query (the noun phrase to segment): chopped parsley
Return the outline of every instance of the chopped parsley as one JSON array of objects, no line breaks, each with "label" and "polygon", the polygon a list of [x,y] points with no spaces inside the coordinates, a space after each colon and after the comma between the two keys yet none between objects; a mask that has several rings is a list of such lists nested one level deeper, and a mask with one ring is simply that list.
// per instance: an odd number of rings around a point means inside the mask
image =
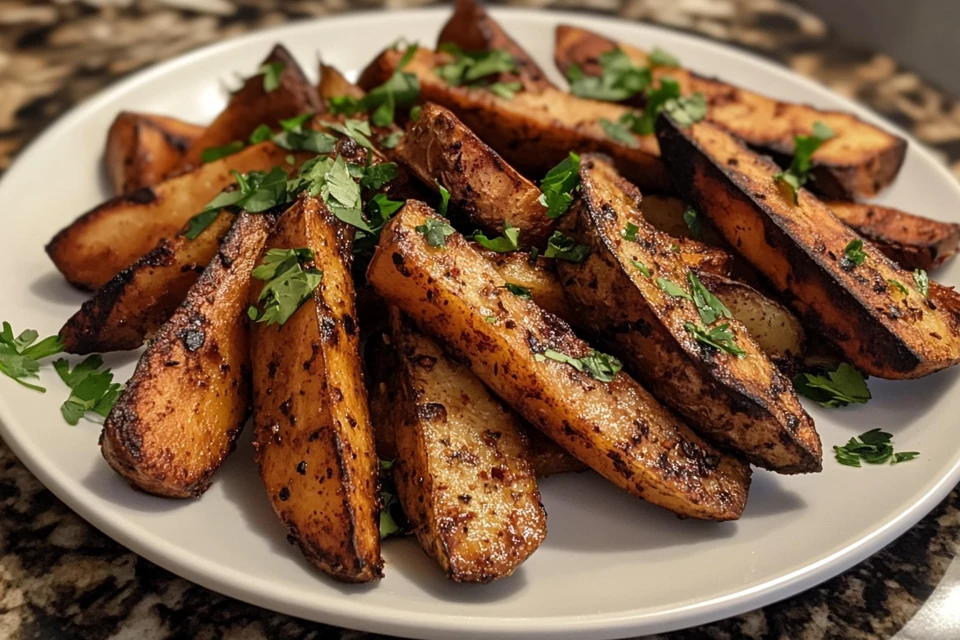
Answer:
[{"label": "chopped parsley", "polygon": [[601,382],[611,382],[622,368],[622,363],[613,356],[592,350],[589,355],[581,358],[576,358],[552,349],[548,349],[541,354],[535,354],[535,360],[542,362],[548,359],[569,365],[582,372],[586,372],[589,376]]},{"label": "chopped parsley", "polygon": [[530,289],[526,287],[512,283],[507,282],[504,286],[508,291],[518,297],[525,299],[530,299],[532,298]]},{"label": "chopped parsley", "polygon": [[263,89],[266,93],[270,93],[276,90],[280,86],[282,74],[286,65],[282,62],[267,63],[258,68],[257,74],[263,74]]},{"label": "chopped parsley", "polygon": [[701,320],[705,325],[709,325],[721,318],[732,319],[732,314],[726,306],[707,289],[693,272],[689,270],[688,277],[694,302],[698,310]]},{"label": "chopped parsley", "polygon": [[414,44],[407,47],[394,72],[386,82],[372,89],[362,98],[358,99],[348,96],[340,96],[331,98],[329,107],[332,114],[351,116],[361,112],[369,113],[371,122],[376,126],[385,127],[394,123],[396,109],[410,107],[416,103],[420,93],[419,80],[415,74],[403,71],[404,67],[411,61],[419,48]]},{"label": "chopped parsley", "polygon": [[703,222],[696,210],[690,207],[687,207],[683,214],[683,219],[689,230],[692,238],[696,239],[701,237]]},{"label": "chopped parsley", "polygon": [[256,304],[248,307],[248,314],[251,320],[269,325],[273,324],[282,325],[307,301],[311,298],[315,289],[322,281],[322,272],[314,266],[315,255],[309,247],[295,249],[270,249],[265,254],[262,263],[253,270],[252,277],[265,282]]},{"label": "chopped parsley", "polygon": [[498,96],[507,100],[511,100],[523,87],[522,82],[496,82],[486,87],[490,92]]},{"label": "chopped parsley", "polygon": [[499,253],[505,253],[518,250],[519,229],[510,225],[509,221],[505,221],[505,227],[502,235],[498,237],[491,239],[478,231],[474,233],[471,239],[487,249]]},{"label": "chopped parsley", "polygon": [[843,267],[850,268],[862,265],[866,258],[866,254],[863,250],[863,239],[856,238],[848,243],[844,250]]},{"label": "chopped parsley", "polygon": [[328,130],[337,132],[353,140],[360,146],[366,149],[373,149],[373,145],[370,139],[372,134],[369,122],[365,120],[351,119],[346,119],[342,125],[337,123],[327,125]]},{"label": "chopped parsley", "polygon": [[813,124],[812,135],[806,136],[797,135],[794,139],[795,145],[794,155],[788,169],[775,175],[773,179],[783,186],[791,193],[794,204],[798,203],[799,189],[811,179],[810,170],[812,166],[812,156],[821,145],[835,135],[832,129],[824,123],[818,121]]},{"label": "chopped parsley", "polygon": [[546,249],[544,253],[544,257],[577,263],[583,262],[590,255],[590,249],[588,246],[577,244],[574,239],[565,235],[559,231],[555,231],[548,240]]},{"label": "chopped parsley", "polygon": [[7,322],[3,322],[0,334],[0,372],[9,377],[21,385],[36,391],[45,392],[45,388],[29,383],[26,379],[39,378],[39,360],[62,352],[63,344],[59,336],[51,336],[37,342],[39,335],[37,331],[30,329],[24,331],[15,337],[11,325]]},{"label": "chopped parsley", "polygon": [[249,142],[251,145],[260,143],[271,139],[273,135],[272,129],[267,124],[260,124],[251,134],[249,138]]},{"label": "chopped parsley", "polygon": [[672,297],[686,299],[692,301],[693,297],[677,284],[663,277],[656,279],[656,283],[660,289]]},{"label": "chopped parsley", "polygon": [[883,431],[879,428],[875,428],[849,440],[844,446],[833,446],[836,460],[846,466],[861,467],[861,461],[870,464],[884,464],[888,462],[895,464],[911,460],[920,455],[917,451],[904,452],[894,452],[892,442],[892,434]]},{"label": "chopped parsley", "polygon": [[680,62],[677,57],[659,47],[655,47],[649,56],[650,63],[655,66],[678,67],[680,66]]},{"label": "chopped parsley", "polygon": [[408,524],[408,520],[403,510],[397,494],[397,489],[391,472],[395,464],[395,460],[386,460],[379,458],[379,471],[381,490],[381,506],[379,520],[379,532],[381,540],[404,534]]},{"label": "chopped parsley", "polygon": [[926,271],[922,269],[914,269],[913,278],[918,290],[925,298],[929,296],[929,278]]},{"label": "chopped parsley", "polygon": [[422,108],[419,104],[410,109],[409,116],[411,120],[415,122],[419,120],[422,112]]},{"label": "chopped parsley", "polygon": [[70,396],[61,406],[61,413],[68,424],[75,426],[90,411],[105,418],[116,403],[123,389],[122,384],[113,382],[113,374],[109,368],[103,368],[103,361],[100,355],[94,354],[89,356],[71,370],[68,361],[62,358],[55,361],[53,365],[61,379],[71,390]]},{"label": "chopped parsley", "polygon": [[[272,138],[274,143],[281,148],[291,151],[305,151],[319,154],[330,153],[335,149],[336,138],[331,134],[312,129],[304,128],[306,118],[297,117],[281,122],[282,131]],[[304,114],[309,118],[310,114]]]},{"label": "chopped parsley", "polygon": [[419,225],[415,227],[416,231],[425,236],[427,242],[430,246],[438,248],[446,246],[446,238],[456,232],[449,224],[442,220],[430,217],[428,217],[423,225]]},{"label": "chopped parsley", "polygon": [[598,121],[607,136],[611,139],[631,148],[638,148],[639,144],[632,132],[630,125],[632,121],[629,114],[625,114],[618,121],[614,122],[607,119],[601,119]]},{"label": "chopped parsley", "polygon": [[843,407],[855,403],[864,404],[872,398],[866,382],[865,376],[852,366],[846,363],[841,363],[835,371],[826,370],[822,374],[812,373],[800,373],[794,379],[794,387],[798,393],[810,399],[827,408],[834,408]]},{"label": "chopped parsley", "polygon": [[550,170],[540,182],[541,195],[538,202],[547,208],[546,214],[548,218],[555,219],[560,217],[567,212],[573,201],[573,193],[580,188],[580,177],[579,173],[580,161],[579,155],[571,152],[564,160]]},{"label": "chopped parsley", "polygon": [[[438,76],[449,84],[455,86],[485,87],[491,91],[494,85],[503,83],[488,83],[492,76],[497,76],[502,73],[516,73],[518,69],[515,59],[510,53],[502,49],[493,49],[485,51],[468,52],[451,43],[443,43],[437,49],[453,57],[452,61],[436,67],[435,71]],[[519,82],[513,92],[513,94],[522,87]],[[503,91],[502,86],[496,91]]]},{"label": "chopped parsley", "polygon": [[201,152],[201,162],[205,164],[211,162],[218,160],[243,150],[245,146],[243,142],[238,140],[218,147],[208,147]]},{"label": "chopped parsley", "polygon": [[627,241],[636,242],[637,234],[640,228],[635,224],[629,221],[621,232],[622,237]]},{"label": "chopped parsley", "polygon": [[[707,106],[705,97],[698,92],[686,97],[682,96],[679,83],[668,77],[662,77],[658,88],[646,89],[646,105],[642,113],[631,111],[624,113],[615,124],[607,120],[600,121],[608,136],[629,146],[639,146],[632,134],[647,135],[652,133],[659,114],[664,111],[680,126],[685,127],[701,120],[706,116]],[[628,135],[631,142],[627,142]]]},{"label": "chopped parsley", "polygon": [[652,271],[648,268],[641,262],[631,259],[631,263],[632,263],[634,267],[638,269],[642,275],[648,278],[652,276]]},{"label": "chopped parsley", "polygon": [[621,49],[617,48],[599,55],[601,76],[587,76],[575,62],[567,68],[567,77],[569,81],[571,93],[580,97],[597,100],[616,102],[628,99],[644,91],[651,84],[652,76],[649,68],[635,65]]},{"label": "chopped parsley", "polygon": [[383,137],[379,141],[379,145],[384,149],[394,149],[396,147],[403,136],[403,133],[399,131],[395,131]]},{"label": "chopped parsley", "polygon": [[441,198],[439,206],[437,210],[440,215],[447,216],[450,198],[451,196],[450,192],[442,185],[437,181],[435,181],[439,191]]},{"label": "chopped parsley", "polygon": [[902,283],[895,279],[888,279],[887,281],[891,288],[899,291],[902,295],[906,296],[910,295],[907,289]]},{"label": "chopped parsley", "polygon": [[702,344],[714,349],[726,352],[739,358],[746,357],[746,352],[737,345],[734,335],[729,330],[729,323],[725,323],[715,327],[711,328],[698,327],[692,323],[686,322],[683,327],[694,336],[696,340]]},{"label": "chopped parsley", "polygon": [[196,239],[216,218],[221,209],[227,208],[255,213],[262,212],[287,202],[287,174],[282,167],[274,167],[270,172],[253,171],[245,175],[233,170],[236,188],[232,190],[226,190],[217,195],[201,212],[190,219],[181,234],[192,240]]}]

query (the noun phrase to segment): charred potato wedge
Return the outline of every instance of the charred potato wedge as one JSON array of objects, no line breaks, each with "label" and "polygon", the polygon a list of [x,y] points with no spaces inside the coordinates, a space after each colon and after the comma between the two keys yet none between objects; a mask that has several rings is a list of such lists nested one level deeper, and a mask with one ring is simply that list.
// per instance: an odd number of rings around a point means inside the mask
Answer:
[{"label": "charred potato wedge", "polygon": [[527,426],[525,430],[529,443],[528,450],[528,459],[538,477],[546,477],[566,473],[586,471],[589,467],[566,451],[562,447],[532,426]]},{"label": "charred potato wedge", "polygon": [[179,167],[180,171],[190,171],[201,164],[203,151],[209,148],[218,147],[237,141],[246,142],[255,129],[262,124],[278,129],[281,120],[309,112],[319,112],[322,105],[313,86],[309,83],[297,62],[283,46],[278,43],[260,66],[281,65],[278,86],[268,92],[265,86],[264,74],[261,70],[246,80],[241,88],[232,94],[226,107],[198,138],[190,145]]},{"label": "charred potato wedge", "polygon": [[[380,555],[379,518],[380,501],[377,459],[358,347],[359,341],[351,268],[353,230],[337,220],[318,199],[302,198],[283,214],[263,250],[310,248],[315,256],[314,266],[322,272],[322,280],[311,298],[282,325],[251,323],[256,460],[270,501],[290,536],[311,564],[339,581],[366,582],[381,578],[383,563]],[[256,278],[249,292],[250,303],[255,303],[264,284]]]},{"label": "charred potato wedge", "polygon": [[[789,381],[764,354],[743,325],[734,318],[716,318],[707,326],[697,308],[690,270],[671,248],[672,238],[655,230],[639,214],[640,192],[622,178],[603,156],[585,155],[580,164],[581,196],[563,220],[560,229],[591,249],[584,262],[557,261],[557,267],[565,292],[582,321],[662,402],[675,409],[700,434],[741,453],[754,465],[782,473],[816,472],[821,470],[822,449],[812,420],[803,409]],[[708,328],[727,323],[742,357],[702,344],[688,327]],[[624,238],[626,228],[636,228],[635,242]]]},{"label": "charred potato wedge", "polygon": [[171,117],[125,111],[118,114],[108,132],[104,158],[105,167],[115,193],[119,195],[161,182],[179,166],[190,144],[204,131],[204,127],[184,122]]},{"label": "charred potato wedge", "polygon": [[217,259],[209,265],[172,318],[162,328],[141,357],[129,382],[105,421],[101,437],[102,454],[112,468],[135,488],[156,495],[179,498],[198,497],[209,488],[212,476],[235,446],[235,441],[249,414],[251,397],[249,338],[246,315],[251,273],[273,220],[269,215],[241,214],[225,238]]},{"label": "charred potato wedge", "polygon": [[[417,75],[420,85],[420,101],[436,103],[450,110],[471,130],[525,176],[539,179],[574,150],[578,152],[601,151],[612,156],[623,173],[642,188],[654,191],[670,191],[671,185],[658,157],[658,147],[653,136],[636,136],[634,147],[609,138],[599,121],[605,119],[614,122],[629,109],[620,105],[581,99],[556,89],[522,90],[509,100],[499,97],[485,89],[449,85],[435,73],[435,67],[450,60],[450,56],[420,48],[403,70]],[[358,85],[368,90],[385,82],[396,70],[404,52],[388,48],[362,72]]]},{"label": "charred potato wedge", "polygon": [[394,412],[398,456],[394,469],[399,498],[423,550],[434,559],[453,581],[486,583],[509,575],[538,548],[546,535],[546,516],[541,505],[533,468],[528,460],[528,444],[518,418],[485,388],[466,366],[449,360],[434,341],[424,335],[397,308],[390,308],[390,337],[400,363],[393,382],[400,387]]},{"label": "charred potato wedge", "polygon": [[876,245],[878,249],[902,267],[909,270],[916,269],[932,270],[957,253],[960,242],[960,224],[937,221],[893,208],[874,205],[836,201],[828,201],[827,205],[836,216],[859,234]]},{"label": "charred potato wedge", "polygon": [[221,191],[235,182],[232,170],[244,173],[256,170],[265,171],[284,163],[289,152],[269,142],[263,142],[220,160],[206,164],[193,171],[165,181],[109,200],[89,211],[55,235],[45,248],[57,268],[71,284],[84,289],[97,289],[154,248],[162,238],[172,238]]},{"label": "charred potato wedge", "polygon": [[[802,188],[795,205],[790,195],[782,192],[774,178],[780,169],[770,160],[755,153],[715,125],[703,121],[683,129],[664,116],[656,124],[664,158],[678,187],[702,215],[706,215],[729,243],[762,274],[796,312],[805,326],[829,338],[852,364],[869,375],[894,379],[921,377],[960,362],[960,330],[955,319],[938,308],[915,289],[913,274],[899,267],[867,241],[862,244],[862,264],[856,264],[846,254],[848,248],[855,247],[860,237],[841,222],[824,203]],[[908,290],[903,295],[892,281]]]},{"label": "charred potato wedge", "polygon": [[[783,102],[713,79],[702,77],[685,69],[673,67],[656,67],[654,77],[668,76],[678,81],[685,93],[702,92],[708,103],[707,119],[732,133],[757,150],[773,156],[781,165],[789,165],[794,149],[794,136],[809,135],[815,122],[820,121],[830,126],[836,135],[813,154],[813,188],[826,197],[847,200],[872,197],[893,181],[902,166],[906,151],[906,140],[845,112],[819,110],[806,105]],[[571,63],[579,64],[586,74],[599,74],[598,58],[600,54],[618,47],[638,65],[649,65],[648,53],[629,44],[615,42],[585,29],[564,25],[557,27],[555,58],[558,67],[564,74]]]},{"label": "charred potato wedge", "polygon": [[580,460],[633,495],[687,517],[723,521],[739,517],[746,499],[750,473],[749,466],[705,443],[624,372],[617,372],[609,383],[599,382],[586,372],[542,355],[548,349],[578,359],[594,354],[592,349],[573,334],[568,325],[531,302],[506,291],[506,281],[456,232],[447,237],[444,246],[431,246],[417,227],[443,222],[423,203],[410,200],[386,226],[367,273],[368,281],[386,300],[408,313],[421,329],[440,341],[447,351],[469,365],[474,374],[521,415]]},{"label": "charred potato wedge", "polygon": [[364,97],[365,92],[356,85],[348,80],[337,68],[326,64],[321,61],[319,65],[320,80],[317,89],[318,96],[321,101],[328,102],[330,98],[344,96],[360,99]]}]

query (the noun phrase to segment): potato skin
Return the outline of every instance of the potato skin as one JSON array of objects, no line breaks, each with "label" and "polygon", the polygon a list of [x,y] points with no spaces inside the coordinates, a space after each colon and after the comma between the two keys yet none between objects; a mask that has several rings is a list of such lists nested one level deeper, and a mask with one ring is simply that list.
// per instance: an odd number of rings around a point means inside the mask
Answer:
[{"label": "potato skin", "polygon": [[141,188],[151,186],[163,180],[178,167],[188,147],[206,128],[170,117],[151,114],[123,111],[117,115],[108,132],[104,156],[105,169],[117,195],[134,191]]},{"label": "potato skin", "polygon": [[[843,200],[873,197],[892,182],[901,168],[906,152],[906,140],[844,112],[824,111],[805,105],[781,102],[714,79],[703,77],[682,68],[654,68],[654,78],[668,76],[678,81],[684,93],[701,92],[708,101],[707,119],[737,136],[753,148],[773,156],[782,167],[789,165],[794,149],[794,136],[809,135],[816,120],[828,124],[837,135],[813,154],[813,188],[826,197]],[[578,63],[586,74],[599,74],[598,58],[600,54],[619,46],[635,64],[648,65],[648,54],[643,50],[625,43],[618,43],[594,32],[562,24],[556,31],[555,63],[563,74],[571,63]],[[642,97],[633,98],[631,103],[642,108]]]},{"label": "potato skin", "polygon": [[509,293],[497,272],[456,233],[446,238],[446,247],[432,248],[415,228],[432,215],[429,206],[410,200],[386,227],[367,273],[368,282],[389,302],[401,308],[458,359],[468,364],[475,375],[530,422],[607,479],[636,496],[687,517],[715,520],[736,519],[742,511],[749,483],[750,468],[733,457],[713,449],[655,401],[640,385],[622,371],[609,384],[600,382],[569,365],[547,358],[540,362],[535,356],[550,348],[575,358],[587,356],[591,351],[562,320],[541,310],[536,304]]},{"label": "potato skin", "polygon": [[[762,274],[799,316],[803,324],[830,339],[853,365],[869,375],[893,379],[920,377],[960,362],[960,328],[955,319],[938,308],[914,289],[913,274],[897,266],[870,243],[863,243],[864,263],[857,267],[845,259],[845,248],[859,237],[835,216],[828,207],[805,189],[800,189],[798,206],[783,195],[773,177],[780,170],[771,160],[753,153],[727,133],[708,122],[699,122],[687,128],[679,128],[667,118],[661,118],[656,125],[664,159],[687,200],[709,219],[730,244]],[[906,298],[889,284],[894,279],[909,290]]]},{"label": "potato skin", "polygon": [[[642,188],[654,191],[673,191],[658,155],[656,140],[650,135],[636,137],[637,147],[631,147],[610,138],[599,123],[601,119],[615,121],[629,109],[620,105],[577,98],[565,92],[549,88],[519,91],[510,101],[483,89],[450,86],[434,72],[435,65],[444,63],[450,56],[420,48],[404,69],[419,77],[421,102],[434,102],[452,111],[467,127],[525,176],[539,180],[574,149],[579,152],[600,151],[612,155],[622,173]],[[397,68],[403,52],[387,49],[362,72],[358,85],[367,90],[383,83]]]},{"label": "potato skin", "polygon": [[236,439],[250,412],[250,363],[248,327],[245,320],[251,272],[273,221],[272,215],[241,213],[225,239],[217,258],[205,270],[173,317],[164,325],[139,360],[134,373],[104,424],[100,446],[107,463],[135,488],[157,495],[180,498],[198,497],[209,488],[213,474],[235,446]]},{"label": "potato skin", "polygon": [[[337,220],[316,198],[302,198],[284,213],[263,249],[311,247],[315,255],[315,266],[324,273],[313,297],[281,326],[251,322],[256,460],[271,504],[293,540],[310,563],[336,580],[347,582],[368,582],[382,577],[378,516],[380,508],[378,466],[358,346],[359,336],[351,271],[353,230]],[[251,305],[255,302],[264,284],[255,278],[248,294]]]},{"label": "potato skin", "polygon": [[366,93],[356,85],[351,82],[334,66],[325,64],[321,61],[319,64],[319,75],[320,79],[317,88],[317,93],[320,100],[326,103],[330,98],[344,96],[361,99]]}]

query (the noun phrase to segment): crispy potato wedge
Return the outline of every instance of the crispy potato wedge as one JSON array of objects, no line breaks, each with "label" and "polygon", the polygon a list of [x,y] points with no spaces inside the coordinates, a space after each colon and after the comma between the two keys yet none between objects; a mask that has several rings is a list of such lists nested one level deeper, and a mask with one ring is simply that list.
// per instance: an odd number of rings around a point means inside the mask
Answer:
[{"label": "crispy potato wedge", "polygon": [[[756,149],[773,156],[783,166],[789,165],[794,149],[794,136],[809,135],[816,121],[830,125],[836,135],[813,154],[813,181],[810,186],[828,197],[847,200],[874,196],[893,181],[902,166],[906,151],[906,140],[847,113],[821,110],[805,105],[783,102],[713,79],[702,77],[681,67],[656,67],[654,77],[668,76],[678,81],[685,93],[701,92],[708,101],[707,119],[737,136]],[[649,65],[648,53],[629,44],[615,42],[595,33],[574,26],[560,25],[556,32],[555,63],[564,74],[571,63],[576,63],[588,74],[600,74],[599,55],[618,47],[638,65]]]},{"label": "crispy potato wedge", "polygon": [[274,219],[270,216],[241,213],[223,242],[218,257],[206,269],[172,318],[164,325],[139,360],[134,373],[105,422],[100,440],[102,452],[109,465],[134,487],[151,494],[181,498],[198,497],[209,488],[212,476],[231,451],[250,411],[250,354],[246,310],[252,270]]},{"label": "crispy potato wedge", "polygon": [[[284,163],[289,152],[268,141],[250,147],[238,153],[200,167],[193,171],[164,181],[154,186],[113,198],[92,209],[56,234],[45,249],[57,268],[71,284],[84,289],[95,289],[104,285],[120,272],[156,247],[161,238],[172,238],[222,190],[235,182],[232,170],[244,173],[256,170],[265,171]],[[298,163],[308,156],[297,154]]]},{"label": "crispy potato wedge", "polygon": [[[339,222],[317,198],[302,198],[283,214],[264,247],[264,253],[270,249],[311,248],[315,257],[314,266],[322,272],[322,280],[311,298],[282,325],[251,323],[256,460],[271,503],[292,539],[311,564],[339,581],[366,582],[382,577],[378,516],[380,507],[379,470],[360,360],[354,289],[351,274],[353,229]],[[256,302],[264,284],[255,278],[249,292],[251,304]]]},{"label": "crispy potato wedge", "polygon": [[[434,72],[435,67],[451,59],[449,55],[420,48],[403,70],[416,75],[420,81],[420,102],[434,102],[452,111],[471,130],[525,176],[539,179],[571,152],[602,151],[612,156],[623,173],[642,188],[654,191],[672,191],[672,187],[659,159],[656,141],[652,136],[635,136],[635,147],[610,138],[599,121],[603,119],[614,122],[629,109],[621,105],[581,99],[556,89],[522,90],[509,100],[498,96],[485,89],[449,85]],[[366,90],[383,83],[394,73],[404,52],[388,48],[364,70],[357,83]]]},{"label": "crispy potato wedge", "polygon": [[334,97],[346,96],[359,99],[364,97],[365,92],[356,85],[348,80],[335,66],[325,64],[321,61],[319,64],[319,72],[320,78],[317,90],[318,96],[320,100],[325,102]]},{"label": "crispy potato wedge", "polygon": [[589,470],[588,466],[567,452],[559,445],[534,427],[527,425],[525,431],[529,443],[528,448],[528,459],[537,477],[546,477],[565,473],[578,472]]},{"label": "crispy potato wedge", "polygon": [[201,165],[203,151],[209,148],[222,146],[235,141],[246,142],[257,127],[262,124],[278,130],[280,121],[308,112],[318,113],[323,109],[314,86],[310,84],[297,62],[283,46],[277,44],[261,65],[260,69],[267,65],[282,65],[278,87],[268,92],[265,87],[264,73],[258,69],[257,73],[246,80],[241,88],[232,94],[226,107],[198,138],[191,144],[178,168],[180,172],[191,170]]},{"label": "crispy potato wedge", "polygon": [[170,117],[124,111],[117,116],[108,132],[104,157],[105,167],[115,193],[118,195],[153,185],[163,180],[179,166],[189,146],[206,128]]},{"label": "crispy potato wedge", "polygon": [[495,49],[504,50],[511,54],[518,69],[518,74],[500,74],[499,80],[504,82],[519,81],[528,89],[555,88],[543,71],[523,48],[507,34],[501,26],[487,13],[483,3],[476,0],[457,0],[454,6],[454,12],[442,29],[438,39],[438,50],[443,43],[455,45],[464,51],[473,52],[489,51]]},{"label": "crispy potato wedge", "polygon": [[473,248],[491,263],[494,268],[507,283],[519,286],[529,291],[530,298],[544,310],[559,317],[573,326],[577,326],[577,317],[565,295],[563,288],[557,275],[555,261],[541,256],[531,259],[530,254],[520,252],[498,253],[487,250],[474,243]]},{"label": "crispy potato wedge", "polygon": [[[640,192],[615,172],[608,159],[598,155],[584,155],[580,165],[581,196],[561,222],[561,229],[592,251],[584,262],[557,261],[557,268],[567,296],[581,320],[661,401],[675,409],[701,435],[742,453],[752,464],[781,473],[803,473],[821,471],[822,448],[812,420],[802,407],[788,379],[770,361],[739,320],[721,317],[706,322],[698,308],[689,269],[671,248],[672,238],[659,232],[643,220],[639,210]],[[739,357],[699,342],[689,327],[712,328],[726,323],[743,355]],[[635,242],[624,238],[624,230],[630,225],[637,227]],[[678,294],[669,293],[669,284]]]},{"label": "crispy potato wedge", "polygon": [[204,269],[216,256],[221,241],[233,224],[235,216],[223,211],[194,241],[180,235],[171,239],[163,238],[155,248],[97,290],[65,324],[59,332],[67,353],[82,354],[137,349],[149,338],[172,316]]},{"label": "crispy potato wedge", "polygon": [[423,550],[436,560],[448,577],[457,582],[487,582],[508,576],[537,549],[546,535],[546,516],[541,505],[533,469],[528,460],[528,444],[518,418],[485,388],[468,368],[447,358],[438,345],[415,327],[411,320],[394,307],[390,311],[390,335],[400,365],[392,382],[400,388],[393,412],[398,453],[394,474],[401,503]]},{"label": "crispy potato wedge", "polygon": [[[895,379],[920,377],[960,362],[960,330],[954,318],[940,310],[915,289],[912,274],[898,266],[867,241],[862,245],[863,264],[858,265],[845,255],[848,248],[861,238],[842,223],[822,201],[801,188],[798,204],[781,191],[774,177],[780,169],[766,157],[757,155],[717,126],[703,121],[682,129],[665,117],[658,120],[657,131],[664,157],[678,186],[701,214],[706,215],[727,241],[781,293],[806,326],[830,339],[853,365],[869,375]],[[900,293],[891,280],[907,288],[907,296]]]},{"label": "crispy potato wedge", "polygon": [[941,222],[888,207],[839,201],[827,201],[827,205],[839,219],[875,245],[882,252],[905,269],[917,269],[932,270],[957,253],[960,242],[960,224]]},{"label": "crispy potato wedge", "polygon": [[618,486],[632,494],[684,516],[715,521],[739,518],[747,495],[750,467],[706,444],[624,372],[617,373],[609,383],[601,382],[568,364],[542,356],[548,349],[578,359],[594,352],[574,335],[566,323],[505,289],[506,281],[456,232],[447,237],[443,247],[433,247],[416,227],[440,221],[423,202],[410,201],[386,226],[367,273],[368,282],[389,302],[406,311],[424,331],[440,341],[447,351],[469,365],[476,376],[529,421],[572,454]]}]

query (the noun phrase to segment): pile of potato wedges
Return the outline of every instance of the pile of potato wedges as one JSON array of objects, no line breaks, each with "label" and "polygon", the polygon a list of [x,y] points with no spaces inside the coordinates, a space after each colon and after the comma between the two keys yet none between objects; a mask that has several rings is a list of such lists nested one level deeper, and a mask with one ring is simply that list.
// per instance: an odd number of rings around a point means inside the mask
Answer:
[{"label": "pile of potato wedges", "polygon": [[[739,518],[748,498],[752,466],[783,474],[818,473],[824,464],[820,437],[791,380],[812,362],[847,362],[865,375],[901,380],[923,376],[960,362],[960,300],[949,287],[915,280],[957,252],[960,227],[864,202],[897,178],[907,142],[854,116],[784,103],[671,64],[651,67],[650,86],[671,82],[706,106],[698,118],[653,112],[652,130],[641,134],[620,124],[653,106],[643,91],[614,101],[585,98],[557,86],[475,0],[459,0],[435,48],[388,46],[353,82],[324,64],[314,87],[289,53],[279,44],[207,127],[153,114],[121,112],[107,135],[105,161],[116,195],[55,234],[46,251],[68,282],[93,294],[59,332],[68,352],[82,354],[147,347],[104,425],[100,444],[106,462],[134,488],[163,497],[197,499],[205,492],[251,417],[256,462],[274,510],[309,563],[338,581],[365,582],[382,577],[381,538],[410,532],[452,581],[485,582],[508,576],[546,539],[547,521],[537,484],[544,475],[591,470],[630,494],[687,518],[721,521]],[[570,25],[557,29],[556,64],[602,80],[609,51],[649,71],[652,53]],[[810,181],[789,198],[778,178],[817,121],[834,133],[810,157]],[[292,281],[277,278],[279,256],[291,257]],[[285,309],[266,322],[266,304]]]}]

